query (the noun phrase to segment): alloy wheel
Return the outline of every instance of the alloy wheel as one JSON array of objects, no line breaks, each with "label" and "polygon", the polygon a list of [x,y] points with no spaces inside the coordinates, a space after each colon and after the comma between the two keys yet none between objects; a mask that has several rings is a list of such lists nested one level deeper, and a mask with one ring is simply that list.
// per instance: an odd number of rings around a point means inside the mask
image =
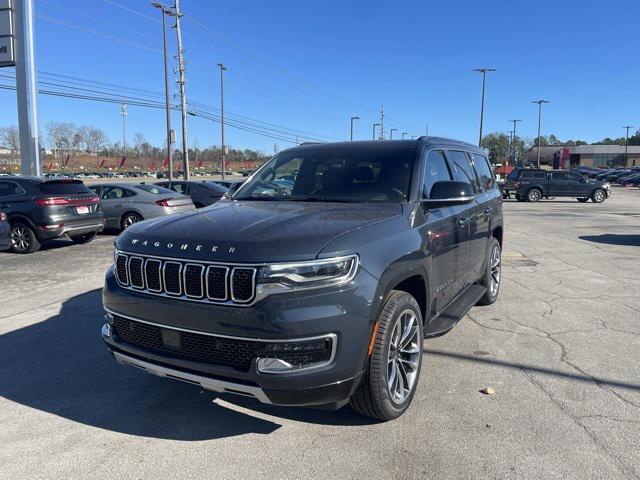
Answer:
[{"label": "alloy wheel", "polygon": [[535,190],[531,190],[528,195],[529,200],[534,202],[539,200],[540,199],[540,195],[539,191],[534,189]]},{"label": "alloy wheel", "polygon": [[123,224],[124,229],[128,228],[132,225],[140,221],[140,218],[136,215],[129,215],[124,219]]},{"label": "alloy wheel", "polygon": [[598,203],[604,201],[604,193],[601,191],[599,190],[595,192],[594,197],[595,201]]},{"label": "alloy wheel", "polygon": [[491,271],[490,288],[491,295],[494,296],[497,294],[500,284],[501,274],[501,255],[500,248],[497,244],[492,250],[490,257],[490,269]]},{"label": "alloy wheel", "polygon": [[417,376],[421,345],[419,343],[418,321],[415,313],[408,308],[400,314],[393,328],[387,359],[387,387],[392,401],[396,404],[401,404],[409,397],[415,386]]},{"label": "alloy wheel", "polygon": [[28,249],[32,242],[32,238],[30,233],[27,228],[21,225],[17,225],[11,229],[11,241],[14,248],[19,251],[24,251]]}]

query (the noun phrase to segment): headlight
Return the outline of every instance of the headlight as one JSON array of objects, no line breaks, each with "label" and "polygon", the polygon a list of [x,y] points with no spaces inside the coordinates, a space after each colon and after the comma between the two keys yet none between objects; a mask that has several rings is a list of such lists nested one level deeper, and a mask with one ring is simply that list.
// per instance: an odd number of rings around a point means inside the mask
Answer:
[{"label": "headlight", "polygon": [[305,262],[269,265],[261,268],[258,273],[257,278],[258,288],[266,293],[270,291],[302,289],[345,284],[351,281],[356,275],[358,264],[358,255],[346,256]]}]

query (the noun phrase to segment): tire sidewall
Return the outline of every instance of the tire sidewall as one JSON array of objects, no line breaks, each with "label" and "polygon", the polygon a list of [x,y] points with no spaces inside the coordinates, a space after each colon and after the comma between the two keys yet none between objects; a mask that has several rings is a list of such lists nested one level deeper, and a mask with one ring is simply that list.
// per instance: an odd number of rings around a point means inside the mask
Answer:
[{"label": "tire sidewall", "polygon": [[[596,189],[598,190],[595,190],[592,196],[592,201],[595,203],[601,203],[605,201],[606,195],[604,191],[600,189]],[[598,200],[596,199],[599,192],[602,196],[600,200]]]},{"label": "tire sidewall", "polygon": [[540,200],[541,199],[541,195],[540,191],[534,188],[530,190],[527,194],[527,200],[531,202],[536,202]]},{"label": "tire sidewall", "polygon": [[387,362],[391,341],[391,336],[394,326],[399,320],[401,313],[408,309],[412,310],[418,320],[418,326],[419,344],[421,348],[424,340],[423,331],[423,321],[421,313],[416,301],[412,296],[407,293],[402,292],[403,294],[398,300],[394,307],[391,322],[390,320],[383,332],[379,329],[377,335],[384,334],[384,341],[381,349],[373,348],[371,362],[377,357],[380,359],[382,367],[379,372],[375,373],[370,369],[369,374],[378,376],[372,379],[372,386],[376,391],[372,392],[374,396],[378,396],[390,419],[396,418],[403,414],[409,406],[417,389],[420,379],[422,360],[422,351],[420,354],[414,387],[403,403],[397,405],[391,398],[387,384]]},{"label": "tire sidewall", "polygon": [[[492,237],[489,243],[485,273],[485,278],[484,285],[487,289],[487,300],[489,304],[494,303],[497,299],[499,295],[500,290],[502,281],[502,251],[499,243],[496,239]],[[500,280],[495,294],[491,294],[491,259],[493,250],[497,247],[499,249],[500,259]]]},{"label": "tire sidewall", "polygon": [[38,239],[34,231],[28,224],[21,222],[17,222],[11,225],[10,236],[12,238],[13,229],[21,227],[25,229],[29,234],[31,238],[30,244],[26,249],[22,250],[17,249],[11,240],[11,250],[15,253],[22,254],[26,254],[31,253],[35,251],[39,248],[40,244]]}]

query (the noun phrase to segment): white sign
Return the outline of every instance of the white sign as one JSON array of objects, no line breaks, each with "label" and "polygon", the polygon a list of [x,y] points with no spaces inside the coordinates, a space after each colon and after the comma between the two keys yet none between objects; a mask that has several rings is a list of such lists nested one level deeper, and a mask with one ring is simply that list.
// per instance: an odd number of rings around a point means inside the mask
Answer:
[{"label": "white sign", "polygon": [[0,0],[0,67],[13,66],[15,65],[13,17],[11,7],[12,9],[12,0]]},{"label": "white sign", "polygon": [[7,9],[5,10],[0,10],[0,36],[10,36],[14,34],[13,30],[12,17],[12,11]]},{"label": "white sign", "polygon": [[0,0],[0,10],[5,9],[11,9],[12,7],[12,0]]}]

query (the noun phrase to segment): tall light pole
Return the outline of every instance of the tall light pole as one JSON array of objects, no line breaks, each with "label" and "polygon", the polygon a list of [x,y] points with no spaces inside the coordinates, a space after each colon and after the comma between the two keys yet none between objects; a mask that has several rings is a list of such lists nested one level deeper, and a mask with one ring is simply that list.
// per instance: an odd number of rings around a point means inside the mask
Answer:
[{"label": "tall light pole", "polygon": [[181,16],[180,11],[179,0],[175,0],[175,4],[174,8],[176,21],[175,25],[177,36],[178,64],[178,70],[179,76],[178,81],[181,100],[182,139],[183,151],[183,157],[184,179],[189,180],[189,159],[188,152],[187,129],[187,116],[186,95],[185,86],[186,82],[185,73],[186,69],[183,56],[182,40],[180,20]]},{"label": "tall light pole", "polygon": [[353,130],[354,120],[358,120],[361,118],[358,116],[351,116],[350,123],[350,141],[353,141]]},{"label": "tall light pole", "polygon": [[376,136],[375,138],[376,127],[381,125],[378,123],[373,123],[373,130],[372,139],[375,140]]},{"label": "tall light pole", "polygon": [[[628,160],[628,156],[627,152],[628,148],[628,144],[629,130],[635,127],[631,126],[625,126],[621,128],[627,129],[626,130],[625,145],[625,152],[624,156],[625,160],[625,169],[627,166]],[[635,157],[634,160],[633,166],[635,167]]]},{"label": "tall light pole", "polygon": [[384,107],[385,106],[381,105],[381,109],[380,114],[381,114],[380,131],[380,135],[379,139],[382,140],[384,140]]},{"label": "tall light pole", "polygon": [[479,142],[479,146],[481,146],[482,138],[483,127],[484,105],[485,92],[486,74],[488,72],[494,72],[498,70],[491,68],[478,68],[473,70],[475,72],[482,73],[482,91],[481,102],[480,123]]},{"label": "tall light pole", "polygon": [[538,125],[537,144],[537,167],[540,168],[540,155],[541,147],[540,143],[541,139],[541,120],[542,104],[546,103],[550,103],[550,101],[542,99],[537,100],[531,102],[539,105]]},{"label": "tall light pole", "polygon": [[393,136],[393,132],[399,130],[396,128],[392,128],[388,131],[390,131],[390,134],[389,139],[392,140]]},{"label": "tall light pole", "polygon": [[123,153],[123,157],[126,157],[127,153],[126,142],[126,136],[125,119],[128,114],[127,111],[127,107],[125,103],[121,104],[120,115],[122,118],[122,123]]},{"label": "tall light pole", "polygon": [[152,2],[151,5],[156,8],[160,9],[162,14],[162,29],[164,61],[164,72],[165,94],[166,127],[166,135],[167,155],[169,171],[169,180],[173,181],[173,169],[172,146],[171,116],[170,113],[170,92],[168,72],[168,58],[166,32],[166,15],[175,16],[174,12],[168,7],[157,2]]},{"label": "tall light pole", "polygon": [[403,140],[405,137],[405,135],[408,135],[408,132],[402,132],[401,137]]},{"label": "tall light pole", "polygon": [[516,137],[516,127],[517,123],[523,121],[519,119],[513,119],[508,121],[513,123],[512,135],[510,145],[511,145],[510,149],[510,153],[513,157],[513,160],[515,164],[515,151],[514,144]]},{"label": "tall light pole", "polygon": [[228,69],[221,63],[217,63],[220,69],[220,83],[221,91],[220,89],[221,101],[221,148],[222,170],[222,180],[226,179],[225,178],[225,150],[224,127],[224,77],[223,72]]}]

